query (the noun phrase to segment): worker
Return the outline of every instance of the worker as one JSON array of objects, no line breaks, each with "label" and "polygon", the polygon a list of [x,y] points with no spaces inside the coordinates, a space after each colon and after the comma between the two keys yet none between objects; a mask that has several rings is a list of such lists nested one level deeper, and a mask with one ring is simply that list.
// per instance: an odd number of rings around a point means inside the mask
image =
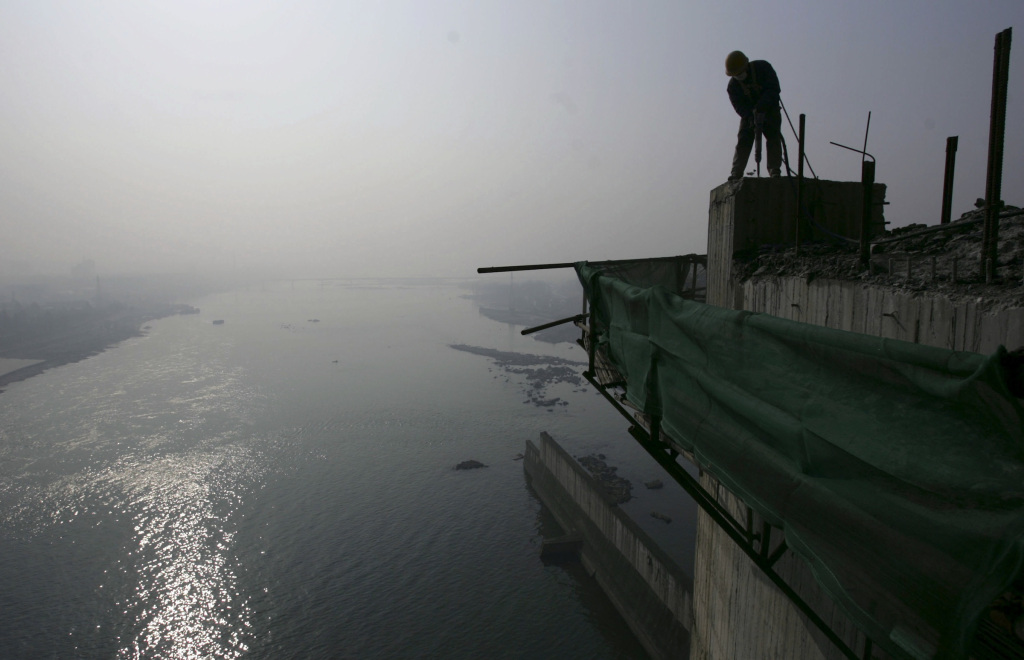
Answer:
[{"label": "worker", "polygon": [[768,172],[770,177],[779,177],[781,165],[781,136],[780,85],[775,71],[769,62],[761,60],[749,61],[746,55],[740,51],[732,51],[726,58],[726,72],[730,79],[727,90],[731,102],[740,119],[739,131],[729,181],[742,179],[755,137],[756,129],[760,128],[766,143]]}]

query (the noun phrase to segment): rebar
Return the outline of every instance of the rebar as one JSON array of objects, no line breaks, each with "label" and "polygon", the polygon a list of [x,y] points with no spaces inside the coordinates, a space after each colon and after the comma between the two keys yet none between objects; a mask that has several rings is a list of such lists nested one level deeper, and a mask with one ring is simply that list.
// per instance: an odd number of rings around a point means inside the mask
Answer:
[{"label": "rebar", "polygon": [[994,277],[998,248],[998,215],[1001,209],[1000,203],[1005,123],[1006,100],[1010,46],[1012,37],[1012,27],[996,34],[993,74],[986,194],[986,215],[980,263],[981,274],[987,283],[991,283]]},{"label": "rebar", "polygon": [[943,195],[941,217],[941,224],[945,225],[950,222],[956,154],[958,145],[958,136],[947,137]]},{"label": "rebar", "polygon": [[862,160],[866,159],[867,154],[866,149],[867,144],[871,118],[871,111],[869,111],[866,125],[864,142],[862,150],[863,155]]},{"label": "rebar", "polygon": [[795,254],[799,255],[803,205],[803,170],[805,154],[805,114],[799,114],[798,159],[797,208],[796,223],[795,246]]},{"label": "rebar", "polygon": [[873,191],[875,175],[875,163],[873,159],[869,161],[866,157],[862,157],[862,215],[860,235],[860,262],[862,268],[868,263],[870,256],[870,240],[872,236],[873,202]]},{"label": "rebar", "polygon": [[[799,137],[788,114],[788,112],[780,97],[780,105],[790,127],[792,132]],[[807,166],[813,178],[817,179],[818,178],[805,152],[800,159],[802,163],[806,161]],[[788,167],[788,154],[787,156],[787,169]],[[786,141],[782,140],[784,146],[785,142]]]}]

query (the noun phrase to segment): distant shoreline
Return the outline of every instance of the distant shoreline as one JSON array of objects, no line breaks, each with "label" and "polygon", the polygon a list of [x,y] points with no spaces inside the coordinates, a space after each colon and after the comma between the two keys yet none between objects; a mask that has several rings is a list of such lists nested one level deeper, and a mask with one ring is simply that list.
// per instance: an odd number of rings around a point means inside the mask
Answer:
[{"label": "distant shoreline", "polygon": [[50,365],[44,360],[33,364],[3,373],[0,377],[0,393],[3,393],[5,387],[11,383],[25,380],[41,373],[52,366],[60,366],[58,365]]},{"label": "distant shoreline", "polygon": [[140,309],[119,310],[70,327],[52,328],[49,332],[32,336],[30,340],[23,340],[11,346],[0,346],[0,358],[26,360],[37,360],[38,362],[0,374],[0,394],[10,384],[26,380],[53,368],[83,360],[103,352],[130,338],[144,336],[142,328],[144,324],[157,319],[180,314],[195,313],[199,311],[187,305],[172,305],[168,304]]}]

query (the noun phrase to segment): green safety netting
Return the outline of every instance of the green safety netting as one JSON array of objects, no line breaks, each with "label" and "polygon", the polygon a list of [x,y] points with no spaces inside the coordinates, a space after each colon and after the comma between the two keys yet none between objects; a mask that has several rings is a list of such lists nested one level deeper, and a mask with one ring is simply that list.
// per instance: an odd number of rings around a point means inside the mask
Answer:
[{"label": "green safety netting", "polygon": [[581,262],[575,266],[591,306],[591,325],[597,342],[625,378],[627,399],[646,413],[662,417],[662,429],[766,520],[784,530],[787,544],[808,562],[818,582],[873,639],[898,658],[965,658],[979,618],[990,603],[1020,576],[1024,565],[1024,411],[1006,385],[1004,348],[989,356],[953,351],[836,330],[683,300],[653,282],[644,264],[604,269]]}]

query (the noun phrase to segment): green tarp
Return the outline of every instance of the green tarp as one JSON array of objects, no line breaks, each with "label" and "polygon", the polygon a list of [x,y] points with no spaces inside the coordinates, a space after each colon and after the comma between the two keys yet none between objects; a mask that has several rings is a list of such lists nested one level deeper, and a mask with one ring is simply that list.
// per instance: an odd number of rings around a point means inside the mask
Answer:
[{"label": "green tarp", "polygon": [[788,545],[808,562],[817,580],[871,638],[897,657],[965,658],[978,620],[990,603],[1021,575],[1024,564],[1024,412],[1008,389],[1004,372],[1005,349],[987,357],[802,324],[762,314],[730,310],[684,300],[645,280],[641,287],[583,261],[576,269],[591,306],[591,326],[599,345],[625,377],[627,399],[648,414],[661,416],[663,431],[770,523],[783,529]]}]

